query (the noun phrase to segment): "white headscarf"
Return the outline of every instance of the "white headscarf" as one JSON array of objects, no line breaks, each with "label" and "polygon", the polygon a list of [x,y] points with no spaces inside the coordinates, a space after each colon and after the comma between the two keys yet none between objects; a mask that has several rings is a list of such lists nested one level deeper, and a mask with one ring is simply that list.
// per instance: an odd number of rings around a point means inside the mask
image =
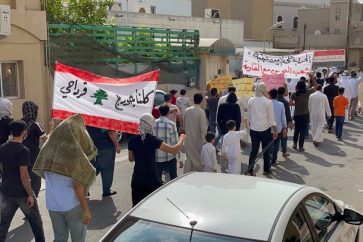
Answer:
[{"label": "white headscarf", "polygon": [[146,113],[142,115],[140,119],[139,130],[140,136],[141,134],[141,139],[144,141],[146,139],[146,135],[148,134],[153,135],[153,129],[155,125],[155,121],[154,117],[150,114],[148,113]]},{"label": "white headscarf", "polygon": [[6,118],[11,116],[12,108],[13,104],[7,99],[1,98],[0,101],[0,119]]}]

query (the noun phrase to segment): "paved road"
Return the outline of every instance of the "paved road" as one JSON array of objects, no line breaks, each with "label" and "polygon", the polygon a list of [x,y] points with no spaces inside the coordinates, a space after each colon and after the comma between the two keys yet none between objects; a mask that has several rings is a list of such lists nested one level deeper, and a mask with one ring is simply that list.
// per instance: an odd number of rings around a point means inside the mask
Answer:
[{"label": "paved road", "polygon": [[[306,153],[301,153],[290,150],[291,156],[286,160],[279,156],[280,164],[273,171],[272,179],[278,179],[316,187],[321,189],[337,199],[343,200],[352,205],[358,210],[363,211],[363,184],[362,180],[363,170],[363,119],[360,115],[356,121],[348,123],[345,127],[344,142],[338,142],[332,134],[324,133],[325,138],[324,142],[317,150],[310,141],[306,142]],[[117,158],[113,189],[119,193],[112,197],[102,199],[100,177],[98,177],[96,183],[91,189],[91,196],[89,201],[92,212],[93,219],[87,235],[87,241],[98,241],[112,226],[119,219],[131,208],[130,187],[130,183],[133,165],[126,160],[126,147],[124,143],[124,150]],[[19,211],[12,223],[7,241],[12,242],[30,242],[34,240],[28,223],[23,221],[23,215]],[[47,241],[52,241],[53,236],[52,227],[45,206],[44,191],[41,191],[39,200]],[[248,147],[243,152],[243,160],[245,164],[248,159]],[[261,164],[260,160],[256,169],[258,170],[257,175],[262,177]],[[243,171],[247,166],[243,164]],[[290,140],[289,147],[292,145]]]}]

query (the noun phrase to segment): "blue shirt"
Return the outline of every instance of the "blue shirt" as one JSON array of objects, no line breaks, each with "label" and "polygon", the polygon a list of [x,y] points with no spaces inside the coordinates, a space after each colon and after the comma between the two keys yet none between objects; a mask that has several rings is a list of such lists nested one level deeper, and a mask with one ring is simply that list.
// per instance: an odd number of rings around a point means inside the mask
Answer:
[{"label": "blue shirt", "polygon": [[284,104],[274,99],[272,101],[274,110],[275,120],[278,133],[280,133],[281,132],[283,128],[287,128],[287,124],[285,110]]},{"label": "blue shirt", "polygon": [[45,172],[46,188],[46,201],[47,209],[51,211],[59,212],[63,212],[68,211],[74,208],[80,204],[80,203],[76,195],[73,180],[74,179],[54,173],[49,172]]}]

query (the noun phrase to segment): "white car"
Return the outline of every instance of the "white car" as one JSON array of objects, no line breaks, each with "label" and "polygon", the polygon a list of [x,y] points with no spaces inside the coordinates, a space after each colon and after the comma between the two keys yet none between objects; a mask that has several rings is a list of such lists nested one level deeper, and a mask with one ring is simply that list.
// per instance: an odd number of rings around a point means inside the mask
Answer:
[{"label": "white car", "polygon": [[359,241],[359,226],[363,221],[363,216],[340,201],[336,201],[316,188],[269,179],[236,175],[205,173],[189,173],[167,184],[146,198],[135,207],[120,221],[115,225],[101,241],[132,242],[217,242],[228,241],[249,242],[256,241],[287,242],[306,242],[329,241],[350,242]]}]

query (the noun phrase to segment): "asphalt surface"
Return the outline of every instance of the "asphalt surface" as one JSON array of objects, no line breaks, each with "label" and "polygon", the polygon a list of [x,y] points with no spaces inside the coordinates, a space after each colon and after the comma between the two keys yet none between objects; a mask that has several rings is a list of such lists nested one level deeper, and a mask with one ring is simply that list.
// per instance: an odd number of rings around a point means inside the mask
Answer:
[{"label": "asphalt surface", "polygon": [[[273,168],[273,174],[268,178],[282,180],[317,187],[330,195],[336,199],[344,201],[352,205],[357,209],[363,212],[363,140],[363,117],[359,116],[356,121],[350,121],[344,126],[343,142],[339,142],[333,134],[324,133],[324,142],[317,149],[313,145],[310,138],[305,145],[306,152],[302,153],[292,150],[291,136],[292,132],[289,133],[290,139],[288,143],[290,156],[286,159],[282,158],[280,152],[278,157],[279,165]],[[89,202],[92,213],[92,223],[88,226],[87,241],[98,241],[131,207],[130,184],[133,167],[133,164],[127,161],[127,153],[126,144],[123,144],[123,148],[121,154],[117,156],[114,178],[113,189],[119,193],[114,196],[102,199],[102,186],[100,177],[98,177],[94,185],[91,189],[91,196]],[[30,242],[34,240],[29,224],[23,220],[23,216],[20,209],[14,218],[10,228],[7,241],[10,242]],[[45,194],[43,189],[38,200],[43,220],[45,233],[46,237],[46,241],[52,241],[53,237],[53,232],[48,213],[45,206]],[[249,151],[249,146],[243,149],[243,158],[242,171],[246,170]],[[260,160],[256,166],[257,176],[262,176],[262,160]],[[181,169],[178,174],[182,174]],[[361,239],[363,235],[361,231]]]}]

